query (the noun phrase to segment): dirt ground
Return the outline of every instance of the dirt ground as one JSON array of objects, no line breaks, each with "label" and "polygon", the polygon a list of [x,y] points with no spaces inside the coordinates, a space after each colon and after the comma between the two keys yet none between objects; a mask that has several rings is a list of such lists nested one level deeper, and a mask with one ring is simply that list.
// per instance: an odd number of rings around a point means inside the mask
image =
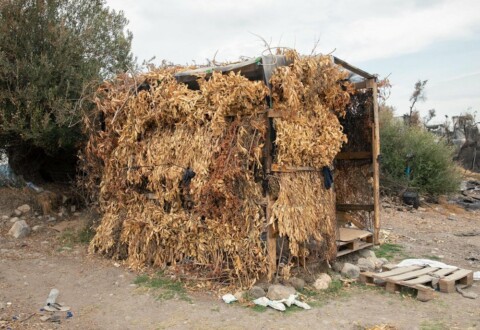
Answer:
[{"label": "dirt ground", "polygon": [[[113,261],[87,253],[87,245],[74,237],[73,233],[84,225],[89,216],[87,212],[50,222],[36,218],[27,220],[30,226],[43,225],[40,229],[23,239],[14,239],[7,234],[12,224],[5,216],[9,216],[16,207],[31,201],[29,195],[17,190],[2,188],[0,192],[0,329],[246,329],[364,329],[375,325],[386,324],[398,329],[480,329],[480,298],[473,300],[464,298],[458,293],[447,294],[437,293],[434,301],[420,302],[411,297],[398,294],[389,294],[382,290],[355,285],[341,289],[335,294],[326,296],[312,303],[314,307],[308,311],[298,309],[285,313],[270,310],[260,311],[237,304],[227,305],[220,300],[218,294],[213,292],[188,292],[188,299],[158,299],[157,292],[133,283],[140,275]],[[387,242],[399,245],[402,250],[393,254],[394,262],[408,257],[429,258],[476,271],[480,271],[480,236],[458,236],[454,234],[480,229],[480,212],[468,212],[448,204],[428,206],[418,211],[399,210],[397,205],[384,203],[382,218],[383,235]],[[41,322],[42,308],[50,290],[55,287],[60,291],[58,301],[71,307],[73,317],[66,319],[66,314],[61,312],[61,323]],[[469,290],[480,295],[480,284],[477,280]]]}]

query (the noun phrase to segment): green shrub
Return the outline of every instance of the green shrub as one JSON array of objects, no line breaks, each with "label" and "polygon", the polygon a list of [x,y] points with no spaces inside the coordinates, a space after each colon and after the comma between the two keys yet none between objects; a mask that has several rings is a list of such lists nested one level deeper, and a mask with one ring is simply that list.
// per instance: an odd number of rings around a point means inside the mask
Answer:
[{"label": "green shrub", "polygon": [[[394,119],[392,113],[388,111],[380,111],[380,134],[382,161],[381,167],[382,171],[382,187],[396,192],[408,187],[431,195],[436,195],[452,193],[458,189],[461,178],[453,161],[453,148],[447,145],[445,141],[420,127],[404,125],[403,121]],[[405,172],[408,154],[414,154],[413,158],[410,162],[412,173],[409,181]]]}]

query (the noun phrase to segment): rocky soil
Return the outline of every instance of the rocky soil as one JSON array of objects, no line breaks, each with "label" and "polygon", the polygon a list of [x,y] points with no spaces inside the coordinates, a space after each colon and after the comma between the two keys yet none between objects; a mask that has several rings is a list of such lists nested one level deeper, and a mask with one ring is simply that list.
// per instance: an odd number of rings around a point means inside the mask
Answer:
[{"label": "rocky soil", "polygon": [[[471,234],[480,229],[480,211],[466,211],[458,206],[446,203],[424,205],[417,211],[385,201],[382,216],[382,239],[387,245],[341,258],[328,270],[301,278],[292,278],[282,289],[260,285],[236,296],[241,302],[226,304],[221,300],[222,292],[204,290],[184,291],[168,280],[151,281],[140,273],[131,271],[118,262],[86,253],[90,233],[84,227],[97,216],[86,211],[80,212],[67,203],[61,203],[50,215],[45,216],[34,202],[30,193],[20,190],[0,188],[0,329],[215,329],[219,328],[288,329],[308,328],[317,329],[364,329],[378,325],[389,325],[394,329],[480,329],[480,299],[465,299],[459,293],[447,294],[438,293],[434,300],[423,303],[407,295],[386,293],[383,289],[364,287],[354,283],[359,271],[379,269],[385,262],[396,262],[409,257],[434,259],[467,269],[480,270],[480,236]],[[281,313],[272,309],[254,307],[248,301],[265,295],[273,299],[281,299],[296,291],[303,293],[302,299],[312,306],[309,311],[294,306]],[[41,310],[52,287],[60,291],[57,302],[70,307],[73,316],[67,318],[67,312],[56,312],[58,322],[42,321],[41,317],[51,314]],[[480,295],[480,283],[476,282],[469,291]],[[396,247],[390,251],[385,246]]]}]

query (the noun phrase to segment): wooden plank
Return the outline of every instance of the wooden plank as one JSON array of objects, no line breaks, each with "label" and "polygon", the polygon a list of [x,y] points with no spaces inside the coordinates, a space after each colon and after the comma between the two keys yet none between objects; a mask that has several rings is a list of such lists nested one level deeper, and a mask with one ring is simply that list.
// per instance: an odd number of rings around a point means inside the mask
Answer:
[{"label": "wooden plank", "polygon": [[377,246],[379,243],[380,221],[380,170],[379,166],[380,144],[379,122],[378,109],[378,95],[376,79],[372,78],[368,80],[370,86],[368,87],[372,88],[372,97],[374,120],[374,124],[372,130],[372,147],[373,169],[373,177],[374,211],[374,242]]},{"label": "wooden plank", "polygon": [[473,271],[464,269],[460,269],[450,275],[443,278],[439,280],[439,286],[441,292],[450,293],[455,292],[456,289],[455,286],[457,283],[467,285],[473,285]]},{"label": "wooden plank", "polygon": [[364,204],[366,205],[360,204],[337,204],[336,206],[336,210],[339,211],[374,211],[374,205],[372,204]]},{"label": "wooden plank", "polygon": [[383,279],[384,278],[391,276],[393,276],[409,272],[417,270],[423,267],[419,266],[408,266],[406,267],[402,267],[394,268],[393,270],[376,274],[375,273],[375,277]]},{"label": "wooden plank", "polygon": [[405,285],[414,285],[427,283],[432,281],[432,280],[436,278],[429,275],[423,275],[409,280],[408,280],[400,282],[400,284]]},{"label": "wooden plank", "polygon": [[372,152],[368,151],[361,151],[357,152],[341,152],[337,154],[335,158],[338,160],[355,160],[368,159],[372,159]]},{"label": "wooden plank", "polygon": [[[337,257],[345,255],[353,252],[367,248],[373,246],[373,243],[371,243],[359,242],[357,248],[355,249],[349,249],[341,250],[337,252]],[[346,243],[349,244],[351,243]]]},{"label": "wooden plank", "polygon": [[458,268],[447,268],[443,269],[440,269],[434,273],[433,274],[434,276],[439,277],[443,277],[452,273],[458,269]]},{"label": "wooden plank", "polygon": [[459,269],[458,270],[451,274],[452,275],[447,276],[443,279],[441,280],[446,281],[454,281],[459,280],[467,276],[468,274],[473,273],[471,270]]},{"label": "wooden plank", "polygon": [[[274,274],[276,273],[277,261],[277,234],[275,230],[273,220],[271,224],[272,210],[273,201],[271,197],[268,189],[267,188],[266,197],[266,220],[268,224],[267,227],[267,248],[268,272],[267,276],[270,281],[273,280]],[[272,145],[271,130],[273,129],[271,120],[266,113],[265,118],[265,123],[267,128],[266,132],[264,152],[265,152],[265,177],[271,173],[272,161]]]},{"label": "wooden plank", "polygon": [[339,228],[339,240],[344,242],[351,241],[357,239],[361,239],[369,236],[373,234],[371,233],[363,230],[347,228]]},{"label": "wooden plank", "polygon": [[271,171],[274,172],[290,173],[299,172],[320,172],[323,170],[317,168],[301,166],[281,166],[277,164],[272,164],[271,167]]},{"label": "wooden plank", "polygon": [[334,63],[341,66],[349,71],[367,79],[375,79],[375,76],[348,63],[334,56],[333,55]]},{"label": "wooden plank", "polygon": [[421,269],[398,275],[394,276],[390,276],[385,280],[391,281],[395,281],[395,282],[408,280],[411,279],[418,277],[422,275],[428,274],[438,270],[438,268],[432,267],[426,267]]}]

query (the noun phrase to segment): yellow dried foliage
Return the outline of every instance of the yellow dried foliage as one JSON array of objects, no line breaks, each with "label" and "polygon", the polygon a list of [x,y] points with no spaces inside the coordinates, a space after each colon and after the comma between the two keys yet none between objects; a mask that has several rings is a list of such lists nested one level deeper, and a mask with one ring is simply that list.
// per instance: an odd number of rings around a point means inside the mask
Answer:
[{"label": "yellow dried foliage", "polygon": [[[304,246],[313,239],[330,260],[335,254],[335,192],[323,188],[323,176],[317,172],[278,175],[278,197],[273,206],[273,218],[265,220],[265,199],[262,186],[263,172],[263,149],[266,133],[265,114],[268,89],[262,81],[250,81],[239,74],[213,73],[209,79],[198,77],[199,90],[192,90],[175,79],[174,73],[182,68],[152,70],[139,77],[122,75],[100,87],[96,96],[97,109],[105,127],[99,131],[98,119],[85,118],[86,127],[90,129],[90,138],[81,159],[86,176],[83,181],[84,187],[97,194],[103,218],[89,249],[117,259],[125,259],[132,268],[174,265],[206,274],[207,278],[218,279],[242,286],[249,286],[267,270],[266,251],[260,237],[268,220],[272,220],[282,236],[289,237],[291,253],[296,256],[304,256],[310,252]],[[338,120],[348,102],[348,84],[342,82],[346,75],[334,65],[328,57],[302,57],[290,52],[293,64],[277,69],[271,80],[274,109],[288,112],[287,118],[275,119],[277,156],[275,160],[279,165],[323,167],[330,164],[346,139]],[[137,91],[142,82],[148,83],[148,90]],[[186,174],[193,170],[196,176],[186,180]]]}]

